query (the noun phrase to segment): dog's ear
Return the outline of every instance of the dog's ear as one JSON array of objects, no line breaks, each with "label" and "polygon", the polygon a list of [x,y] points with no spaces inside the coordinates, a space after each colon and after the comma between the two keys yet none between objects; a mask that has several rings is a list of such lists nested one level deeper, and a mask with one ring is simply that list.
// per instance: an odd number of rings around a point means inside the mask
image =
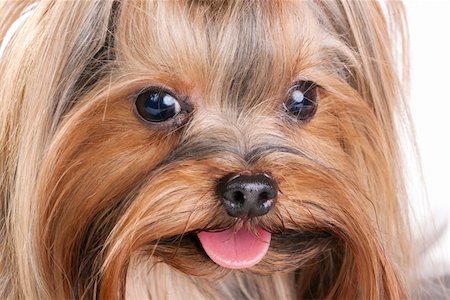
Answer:
[{"label": "dog's ear", "polygon": [[335,36],[339,37],[355,54],[350,64],[346,64],[345,79],[363,98],[367,100],[385,129],[394,131],[394,115],[402,111],[407,111],[404,101],[404,94],[406,90],[408,81],[408,38],[406,26],[406,20],[403,5],[400,1],[388,1],[382,4],[375,1],[352,1],[340,0],[338,1],[317,1],[316,5],[320,7],[323,25]]},{"label": "dog's ear", "polygon": [[[406,100],[408,84],[408,43],[404,8],[401,2],[391,1],[381,3],[374,1],[361,1],[338,0],[334,1],[314,1],[313,8],[317,9],[316,14],[321,24],[340,46],[333,49],[337,68],[342,79],[360,95],[367,110],[348,117],[340,116],[341,124],[345,121],[344,130],[354,130],[354,134],[343,138],[343,147],[359,170],[363,170],[360,177],[365,179],[368,193],[376,208],[379,224],[387,230],[383,240],[385,249],[392,249],[392,260],[398,262],[398,266],[407,266],[412,258],[408,256],[410,248],[410,232],[406,228],[409,221],[404,207],[408,207],[404,176],[403,146],[411,146],[411,152],[415,151],[415,144]],[[355,97],[351,102],[359,102]]]},{"label": "dog's ear", "polygon": [[[21,278],[20,286],[27,287],[36,285],[36,278],[32,275],[31,268],[36,270],[34,258],[35,248],[32,234],[37,208],[35,186],[43,156],[62,117],[76,98],[76,94],[92,80],[91,70],[93,61],[97,60],[108,36],[109,21],[113,11],[114,1],[97,1],[0,1],[0,41],[5,41],[4,50],[0,60],[0,235],[3,242],[0,246],[2,254],[0,277],[3,279],[17,273],[17,277],[0,285],[0,289]],[[25,10],[29,11],[26,18],[21,19],[7,45],[5,38],[10,29]],[[19,249],[17,253],[28,253],[14,263],[8,258],[13,257],[14,248]],[[39,298],[37,289],[32,289],[23,292],[24,297]],[[4,228],[14,228],[10,238],[4,235]],[[21,238],[12,240],[12,236]],[[5,226],[9,222],[14,225]],[[22,245],[27,245],[26,251]]]}]

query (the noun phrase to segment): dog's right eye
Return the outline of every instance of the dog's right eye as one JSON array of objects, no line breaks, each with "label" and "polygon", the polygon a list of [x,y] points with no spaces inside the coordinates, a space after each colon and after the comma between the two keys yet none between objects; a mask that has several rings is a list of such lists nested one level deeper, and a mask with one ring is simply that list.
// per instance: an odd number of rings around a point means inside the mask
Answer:
[{"label": "dog's right eye", "polygon": [[297,120],[306,121],[313,117],[317,109],[318,100],[319,96],[319,91],[318,87],[314,82],[310,81],[300,81],[292,88],[291,88],[288,99],[284,104],[284,107],[287,112]]},{"label": "dog's right eye", "polygon": [[166,121],[173,118],[178,115],[181,111],[181,105],[175,97],[169,93],[163,90],[155,89],[147,90],[138,95],[135,104],[136,110],[140,117],[149,122],[154,123],[158,123]]}]

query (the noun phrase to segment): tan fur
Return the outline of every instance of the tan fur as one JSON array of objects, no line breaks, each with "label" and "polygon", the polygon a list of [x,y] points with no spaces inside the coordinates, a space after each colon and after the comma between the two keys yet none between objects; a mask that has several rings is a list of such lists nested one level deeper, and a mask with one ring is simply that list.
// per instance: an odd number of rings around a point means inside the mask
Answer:
[{"label": "tan fur", "polygon": [[[390,22],[377,2],[364,1],[63,1],[40,1],[32,14],[14,36],[0,60],[0,198],[1,202],[0,291],[1,298],[42,299],[46,298],[217,299],[286,299],[309,298],[346,299],[401,299],[413,295],[416,276],[407,215],[407,206],[398,140],[398,124],[408,128],[409,119],[403,89],[408,73],[395,69],[401,60],[407,70],[406,45],[404,15],[401,2],[385,3]],[[275,234],[265,260],[244,273],[222,269],[200,253],[191,236],[199,230],[233,225],[235,221],[224,213],[213,191],[216,180],[231,172],[268,171],[278,180],[280,195],[275,209],[267,215],[248,222],[247,226],[260,225]],[[195,109],[187,125],[180,128],[158,128],[142,123],[133,112],[132,100],[141,89],[152,85],[163,86],[191,100]],[[280,109],[292,84],[303,77],[321,86],[318,112],[309,123],[294,122]],[[2,36],[26,5],[8,2],[0,4],[2,19],[0,30]],[[298,153],[270,150],[294,148]],[[205,150],[204,156],[192,151]],[[305,233],[312,239],[305,243]]]}]

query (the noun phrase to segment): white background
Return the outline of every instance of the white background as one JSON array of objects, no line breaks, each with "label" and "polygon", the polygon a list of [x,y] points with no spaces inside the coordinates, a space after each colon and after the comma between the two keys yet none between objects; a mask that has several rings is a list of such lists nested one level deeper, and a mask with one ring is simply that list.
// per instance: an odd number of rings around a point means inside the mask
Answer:
[{"label": "white background", "polygon": [[[411,69],[411,110],[416,129],[416,137],[422,159],[422,164],[429,203],[433,217],[426,219],[421,205],[416,205],[418,213],[422,215],[421,225],[427,227],[445,228],[444,225],[450,221],[450,132],[450,1],[422,0],[423,1],[405,0],[410,33]],[[432,268],[445,266],[446,272],[450,271],[450,231],[448,225],[443,237],[432,251],[434,264]]]}]

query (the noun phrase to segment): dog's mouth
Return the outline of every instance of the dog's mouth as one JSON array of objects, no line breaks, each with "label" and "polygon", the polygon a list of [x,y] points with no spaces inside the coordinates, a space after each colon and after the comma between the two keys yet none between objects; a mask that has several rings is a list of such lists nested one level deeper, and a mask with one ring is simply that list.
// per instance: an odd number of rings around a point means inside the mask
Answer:
[{"label": "dog's mouth", "polygon": [[245,226],[238,229],[231,228],[215,232],[202,231],[197,234],[199,240],[204,250],[212,261],[225,268],[232,269],[242,269],[252,267],[261,261],[266,254],[269,248],[272,234],[260,227],[256,227],[252,230]]},{"label": "dog's mouth", "polygon": [[[249,269],[260,272],[264,270],[277,271],[284,271],[311,263],[310,259],[327,252],[337,246],[337,239],[332,233],[322,230],[305,230],[301,231],[289,230],[277,230],[270,232],[265,228],[255,226],[234,226],[223,229],[192,231],[179,236],[161,239],[156,250],[157,254],[164,258],[165,262],[189,272],[194,272],[198,271],[201,276],[205,270],[211,271],[220,266],[225,269]],[[194,265],[185,269],[186,265],[180,261],[190,261]],[[200,265],[210,267],[201,269]],[[286,265],[287,260],[291,263]],[[215,263],[210,265],[211,261]]]}]

